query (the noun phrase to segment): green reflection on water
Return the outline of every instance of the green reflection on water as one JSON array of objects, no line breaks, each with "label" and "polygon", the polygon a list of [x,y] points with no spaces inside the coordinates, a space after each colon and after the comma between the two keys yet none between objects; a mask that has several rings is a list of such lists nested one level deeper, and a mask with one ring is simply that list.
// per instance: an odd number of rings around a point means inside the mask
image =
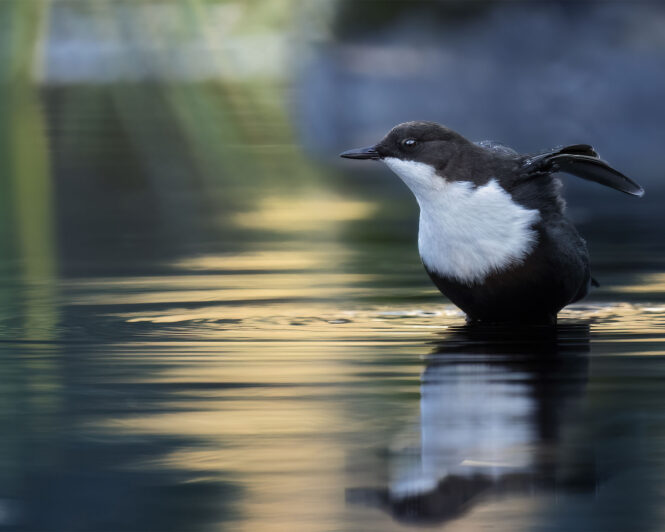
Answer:
[{"label": "green reflection on water", "polygon": [[48,4],[37,2],[4,2],[0,16],[4,26],[2,50],[6,53],[0,69],[0,171],[3,177],[3,219],[5,227],[2,234],[4,257],[17,257],[21,280],[27,286],[39,285],[39,291],[28,290],[21,302],[19,313],[24,315],[26,332],[35,339],[49,338],[57,319],[53,303],[55,292],[53,281],[56,270],[54,232],[53,199],[48,147],[39,95],[31,80],[34,59],[38,64],[42,50],[37,46],[48,14]]}]

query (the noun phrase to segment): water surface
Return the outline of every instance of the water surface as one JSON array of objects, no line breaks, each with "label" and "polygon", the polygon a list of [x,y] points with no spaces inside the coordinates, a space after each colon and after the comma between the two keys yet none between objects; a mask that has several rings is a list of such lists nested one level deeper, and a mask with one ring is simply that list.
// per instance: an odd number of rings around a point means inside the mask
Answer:
[{"label": "water surface", "polygon": [[665,367],[662,344],[665,310],[662,275],[624,276],[625,283],[601,289],[602,301],[579,304],[563,311],[558,330],[469,329],[458,310],[443,301],[412,268],[340,268],[337,261],[353,264],[372,251],[334,245],[331,239],[309,248],[285,239],[244,253],[196,254],[168,263],[168,272],[150,275],[72,276],[57,282],[3,283],[6,304],[2,325],[0,389],[3,395],[0,495],[3,528],[23,530],[404,530],[425,526],[455,530],[659,530],[664,525],[662,510],[665,424],[662,389]]}]

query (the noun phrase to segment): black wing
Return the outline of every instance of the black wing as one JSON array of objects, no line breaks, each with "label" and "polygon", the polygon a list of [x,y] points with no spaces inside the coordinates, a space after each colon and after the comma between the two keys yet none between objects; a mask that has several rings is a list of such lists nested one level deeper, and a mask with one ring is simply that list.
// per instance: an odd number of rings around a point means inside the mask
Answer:
[{"label": "black wing", "polygon": [[643,188],[626,176],[609,166],[606,162],[602,161],[591,145],[579,144],[561,148],[551,152],[528,157],[522,162],[522,167],[528,177],[557,172],[568,173],[613,188],[622,192],[640,197],[644,194]]}]

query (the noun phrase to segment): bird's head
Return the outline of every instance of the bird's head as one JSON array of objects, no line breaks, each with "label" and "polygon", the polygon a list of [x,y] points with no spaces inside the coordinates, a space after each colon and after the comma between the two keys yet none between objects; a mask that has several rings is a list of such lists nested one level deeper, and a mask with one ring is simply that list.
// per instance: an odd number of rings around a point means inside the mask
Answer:
[{"label": "bird's head", "polygon": [[437,123],[417,121],[403,123],[396,126],[380,141],[373,146],[345,151],[339,155],[344,158],[357,159],[382,160],[416,193],[416,188],[430,188],[442,185],[445,178],[454,179],[458,177],[446,176],[445,170],[447,165],[466,151],[477,149],[473,144],[456,132]]}]

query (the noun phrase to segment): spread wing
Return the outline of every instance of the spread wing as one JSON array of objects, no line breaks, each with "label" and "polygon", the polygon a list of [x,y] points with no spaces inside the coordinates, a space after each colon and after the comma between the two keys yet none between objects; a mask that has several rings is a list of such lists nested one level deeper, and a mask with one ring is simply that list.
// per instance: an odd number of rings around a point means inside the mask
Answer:
[{"label": "spread wing", "polygon": [[534,177],[555,172],[562,172],[578,176],[584,179],[590,180],[626,193],[640,197],[644,194],[643,188],[635,182],[610,166],[599,158],[598,154],[590,145],[578,144],[561,148],[554,151],[527,157],[522,161],[522,167],[527,177]]}]

